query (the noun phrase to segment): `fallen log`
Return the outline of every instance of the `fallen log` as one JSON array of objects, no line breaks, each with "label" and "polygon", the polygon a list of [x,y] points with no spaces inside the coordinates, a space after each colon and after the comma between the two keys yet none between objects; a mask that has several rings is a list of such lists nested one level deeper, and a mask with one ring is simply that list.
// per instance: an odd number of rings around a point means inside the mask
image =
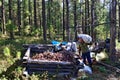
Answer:
[{"label": "fallen log", "polygon": [[115,71],[115,72],[120,74],[120,69],[111,65],[101,62],[98,61],[97,64],[105,66],[106,68],[112,70],[110,71]]}]

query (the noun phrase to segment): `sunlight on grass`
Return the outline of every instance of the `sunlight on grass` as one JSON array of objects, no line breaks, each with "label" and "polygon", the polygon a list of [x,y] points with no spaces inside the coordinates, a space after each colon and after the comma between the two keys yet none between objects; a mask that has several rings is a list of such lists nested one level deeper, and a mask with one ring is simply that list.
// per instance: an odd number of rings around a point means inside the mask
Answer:
[{"label": "sunlight on grass", "polygon": [[[8,80],[9,76],[11,79],[11,75],[12,75],[18,80],[19,80],[19,77],[23,77],[22,74],[22,69],[23,71],[22,67],[18,66],[20,65],[15,65],[14,67],[15,62],[15,61],[19,60],[22,53],[23,48],[23,44],[43,44],[44,42],[44,40],[40,37],[41,38],[35,37],[28,37],[30,36],[25,37],[21,37],[15,36],[15,39],[11,40],[7,38],[0,38],[0,62],[1,66],[0,64],[0,75],[3,71],[4,72],[8,69],[10,69],[9,74],[7,73],[6,72],[4,76],[3,74],[1,79],[0,77],[0,80]],[[106,69],[102,68],[98,68],[99,72],[99,74],[91,75],[81,74],[79,74],[83,76],[81,77],[79,77],[78,80],[93,80],[98,78],[101,77],[102,74],[100,73],[104,73],[104,77],[106,73]],[[11,55],[7,54],[5,55],[10,56],[12,57],[8,57],[10,58],[4,56],[3,53],[3,51],[5,47],[8,47],[10,50],[10,54]],[[98,61],[100,58],[100,60],[105,58],[109,58],[108,57],[104,52],[97,55]],[[42,77],[41,75],[41,77],[37,75],[33,75],[29,78],[33,79],[33,78],[37,80],[37,79],[39,80],[39,78],[46,78],[49,76],[46,74]],[[116,48],[119,49],[120,49],[120,43],[116,42]],[[52,80],[56,78],[52,76],[51,79]],[[49,41],[46,43],[50,43],[50,39]],[[5,50],[5,52],[9,52],[9,51]],[[102,77],[101,80],[104,80]],[[26,78],[22,79],[25,80],[25,79]],[[13,67],[11,67],[12,65]],[[99,78],[98,80],[100,80]]]},{"label": "sunlight on grass", "polygon": [[119,43],[117,39],[116,42],[116,49],[119,49],[120,51],[120,41]]},{"label": "sunlight on grass", "polygon": [[103,52],[99,53],[96,55],[96,60],[98,61],[103,60],[108,58],[108,57],[107,53]]},{"label": "sunlight on grass", "polygon": [[4,59],[0,59],[0,65],[1,63],[0,68],[0,73],[2,73],[2,72],[7,70],[8,67],[14,63],[14,59],[11,57],[12,58],[8,58],[4,57]]}]

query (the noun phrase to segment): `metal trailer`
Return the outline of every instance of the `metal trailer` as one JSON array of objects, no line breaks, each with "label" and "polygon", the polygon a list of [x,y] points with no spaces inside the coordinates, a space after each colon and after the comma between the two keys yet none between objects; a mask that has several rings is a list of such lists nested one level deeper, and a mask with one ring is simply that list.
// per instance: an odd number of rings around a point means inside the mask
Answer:
[{"label": "metal trailer", "polygon": [[83,69],[84,68],[83,64],[80,64],[78,60],[78,58],[74,58],[74,62],[68,62],[62,61],[58,62],[60,61],[56,61],[40,60],[34,60],[30,57],[36,52],[43,53],[44,51],[51,50],[55,47],[54,46],[49,44],[43,44],[45,45],[41,44],[35,45],[36,44],[28,45],[30,44],[27,44],[23,45],[23,46],[25,50],[25,52],[23,58],[22,57],[23,61],[24,67],[26,67],[26,70],[24,71],[25,75],[30,75],[34,73],[37,74],[41,74],[45,72],[46,72],[51,75],[64,76],[64,77],[66,76],[77,77],[78,71],[79,69]]}]

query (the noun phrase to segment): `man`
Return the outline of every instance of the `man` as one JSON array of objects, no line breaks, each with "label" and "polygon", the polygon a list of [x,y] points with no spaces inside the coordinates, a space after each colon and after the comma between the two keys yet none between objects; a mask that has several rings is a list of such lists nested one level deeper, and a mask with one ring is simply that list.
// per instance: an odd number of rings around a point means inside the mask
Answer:
[{"label": "man", "polygon": [[[82,55],[83,61],[86,65],[86,58],[88,62],[90,67],[92,68],[92,63],[91,59],[90,52],[88,45],[89,45],[93,44],[89,41],[89,43],[85,42],[84,37],[80,36],[78,36],[78,42],[79,46],[78,50],[79,48],[79,53],[82,52]],[[86,39],[87,39],[87,38],[86,37]]]},{"label": "man", "polygon": [[105,41],[105,50],[108,54],[110,50],[110,38],[107,38]]}]

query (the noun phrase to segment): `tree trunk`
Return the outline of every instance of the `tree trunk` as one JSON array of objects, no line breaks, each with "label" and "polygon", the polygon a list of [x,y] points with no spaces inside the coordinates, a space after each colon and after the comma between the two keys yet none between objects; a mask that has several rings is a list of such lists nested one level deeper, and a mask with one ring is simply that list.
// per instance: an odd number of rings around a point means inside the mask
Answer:
[{"label": "tree trunk", "polygon": [[36,4],[36,0],[34,0],[34,25],[37,29],[37,17]]},{"label": "tree trunk", "polygon": [[66,27],[67,37],[67,41],[70,41],[70,35],[69,22],[69,0],[66,0],[66,10],[67,8],[66,13]]},{"label": "tree trunk", "polygon": [[[97,15],[97,8],[95,4],[94,5],[94,26],[95,24],[94,28],[95,28],[98,22],[98,21],[97,18],[98,20]],[[97,33],[95,29],[93,31],[94,34],[93,37],[94,38],[93,41],[96,41],[96,33]],[[95,0],[95,3],[98,4],[100,3],[100,0]]]},{"label": "tree trunk", "polygon": [[17,8],[18,12],[17,10],[18,22],[18,32],[20,36],[21,34],[21,6],[20,8],[21,3],[20,0],[17,0],[17,2],[18,8],[17,6],[18,10]]},{"label": "tree trunk", "polygon": [[49,31],[49,38],[51,38],[51,33],[50,29],[51,21],[51,0],[48,0],[48,8],[47,12],[48,10],[47,15],[47,24]]},{"label": "tree trunk", "polygon": [[81,0],[81,6],[80,4],[81,12],[81,24],[82,28],[81,26],[82,30],[81,33],[85,33],[85,18],[84,20],[85,16],[84,18],[85,14],[84,16],[84,11],[82,7],[83,2],[84,4],[83,0]]},{"label": "tree trunk", "polygon": [[51,6],[50,4],[51,8],[50,11],[52,15],[51,16],[50,24],[53,26],[54,26],[54,14],[53,10],[54,12],[53,8],[54,4],[53,5],[53,0],[50,0],[50,2]]},{"label": "tree trunk", "polygon": [[85,0],[87,1],[87,26],[88,24],[87,28],[88,26],[87,30],[87,34],[91,35],[90,34],[90,24],[89,26],[90,22],[90,18],[89,7],[89,0]]},{"label": "tree trunk", "polygon": [[11,1],[12,3],[12,0],[9,0],[9,19],[12,20],[12,14],[11,16],[12,10],[11,5],[12,5]]},{"label": "tree trunk", "polygon": [[95,38],[94,29],[95,21],[94,16],[95,18],[94,14],[95,16],[95,2],[96,1],[92,0],[91,5],[91,35],[93,39],[94,42],[95,40],[95,39],[94,36]]},{"label": "tree trunk", "polygon": [[85,21],[84,16],[84,12],[80,13],[82,14],[82,33],[85,33]]},{"label": "tree trunk", "polygon": [[[38,13],[39,13],[39,24],[41,30],[42,28],[42,17],[40,9]],[[41,5],[41,4],[40,3],[40,5]]]},{"label": "tree trunk", "polygon": [[114,62],[115,62],[117,58],[116,59],[115,53],[116,55],[116,48],[115,50],[116,44],[115,42],[116,38],[116,5],[117,1],[116,0],[112,0],[112,3],[110,7],[111,7],[110,12],[111,10],[110,19],[110,23],[111,21],[110,26],[110,60]]},{"label": "tree trunk", "polygon": [[77,25],[77,21],[76,8],[76,0],[74,2],[74,26],[75,38],[75,42],[77,39],[77,27],[76,29]]},{"label": "tree trunk", "polygon": [[5,21],[5,9],[4,4],[4,0],[2,0],[2,34],[6,34]]},{"label": "tree trunk", "polygon": [[[0,5],[0,27],[1,25],[2,23],[2,2]],[[1,26],[0,28],[0,31],[2,31],[2,27]]]},{"label": "tree trunk", "polygon": [[78,34],[83,33],[83,22],[84,24],[83,18],[83,14],[82,5],[82,1],[80,0],[79,6],[80,8],[80,20],[78,17],[79,21],[77,26],[78,28],[77,29],[77,33],[80,33]]},{"label": "tree trunk", "polygon": [[65,1],[63,0],[63,42],[65,39]]},{"label": "tree trunk", "polygon": [[87,0],[85,0],[85,33],[88,34],[88,28],[89,26],[88,27],[89,23],[88,25],[89,13],[89,1]]},{"label": "tree trunk", "polygon": [[[12,5],[11,7],[12,4],[12,0],[9,0],[9,20],[13,21],[12,20]],[[10,38],[13,39],[14,38],[13,31],[14,30],[10,30]]]},{"label": "tree trunk", "polygon": [[31,5],[31,0],[28,0],[29,6],[28,5],[29,9],[29,15],[30,13],[29,18],[29,25],[32,25],[32,18],[31,20],[32,15],[30,14],[32,14]]},{"label": "tree trunk", "polygon": [[42,21],[43,33],[43,38],[46,43],[47,39],[47,36],[46,33],[47,35],[46,31],[47,27],[46,29],[46,22],[45,9],[45,0],[42,0]]},{"label": "tree trunk", "polygon": [[118,13],[119,17],[119,22],[118,33],[118,42],[120,42],[120,2],[119,5],[119,13],[118,11],[119,15]]},{"label": "tree trunk", "polygon": [[22,17],[23,15],[22,19],[22,23],[23,29],[25,28],[27,24],[26,23],[26,11],[27,9],[26,4],[26,0],[22,0]]}]

